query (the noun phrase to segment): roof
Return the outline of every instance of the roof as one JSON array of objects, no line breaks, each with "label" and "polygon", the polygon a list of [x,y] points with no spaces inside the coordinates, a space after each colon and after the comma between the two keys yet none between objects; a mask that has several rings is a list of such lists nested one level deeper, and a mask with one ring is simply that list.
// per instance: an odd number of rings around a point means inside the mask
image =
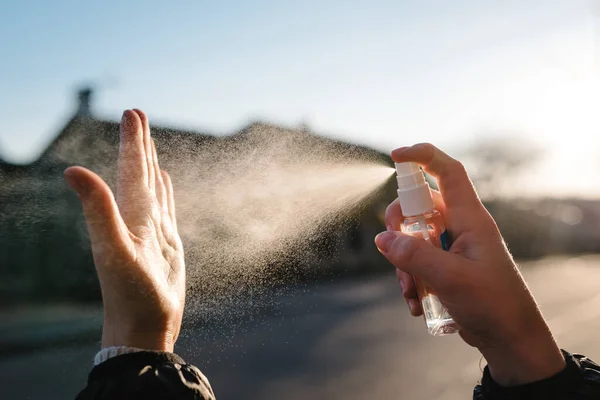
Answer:
[{"label": "roof", "polygon": [[[275,137],[297,147],[299,153],[315,151],[318,147],[319,151],[327,151],[335,158],[341,160],[358,159],[389,163],[388,157],[374,149],[320,136],[304,130],[261,122],[254,122],[229,136],[216,136],[211,134],[156,125],[151,125],[152,135],[157,144],[157,148],[161,157],[181,157],[190,156],[198,152],[200,148],[208,143],[220,142],[233,150],[237,144],[247,146],[251,144],[261,148],[261,143],[272,142]],[[99,160],[106,162],[116,162],[119,139],[119,122],[75,115],[68,122],[37,160],[28,165],[17,165],[8,163],[0,159],[0,167],[4,172],[13,173],[19,171],[26,172],[32,168],[45,170],[59,164],[72,164],[93,165]]]},{"label": "roof", "polygon": [[319,135],[304,129],[288,127],[262,122],[254,122],[247,126],[228,138],[233,139],[245,138],[256,142],[257,144],[261,142],[272,142],[275,137],[279,140],[283,138],[297,147],[298,152],[313,152],[317,151],[324,152],[328,152],[328,156],[334,160],[345,162],[349,160],[366,161],[376,162],[376,163],[393,165],[388,156],[381,152],[369,147],[355,144]]},{"label": "roof", "polygon": [[[33,164],[42,165],[64,161],[72,162],[79,159],[87,159],[86,154],[91,155],[89,149],[93,149],[94,157],[103,155],[113,159],[116,155],[113,150],[118,149],[119,139],[119,122],[85,117],[75,116],[65,126],[56,138]],[[183,150],[192,151],[202,144],[215,139],[215,136],[160,126],[151,126],[152,134],[157,144],[173,138],[177,145],[169,146],[178,152]]]},{"label": "roof", "polygon": [[[305,129],[298,129],[260,122],[254,122],[228,136],[216,136],[210,134],[155,125],[151,125],[152,135],[155,141],[162,168],[170,172],[175,180],[179,176],[194,172],[184,165],[210,165],[214,168],[222,168],[223,163],[236,160],[252,163],[254,153],[258,162],[269,165],[273,162],[279,162],[300,167],[316,160],[344,164],[357,161],[391,165],[391,160],[384,154],[368,147],[355,145],[313,134]],[[118,159],[119,135],[119,122],[77,115],[68,121],[64,127],[37,160],[28,165],[12,165],[0,160],[0,172],[4,179],[10,179],[15,182],[35,178],[49,181],[61,175],[62,171],[71,165],[80,165],[98,172],[110,185],[116,183],[116,167]],[[257,158],[266,151],[268,157]],[[269,161],[272,156],[278,161]]]},{"label": "roof", "polygon": [[[306,129],[300,129],[260,122],[255,122],[228,136],[217,136],[197,131],[180,129],[151,124],[152,134],[157,145],[157,150],[161,159],[189,157],[199,153],[200,148],[208,143],[223,143],[224,147],[219,146],[223,154],[233,155],[240,145],[255,145],[257,150],[263,148],[267,145],[277,147],[280,142],[293,147],[297,156],[307,151],[317,155],[316,150],[323,152],[334,161],[347,161],[351,159],[365,160],[391,165],[391,161],[386,155],[365,146],[359,146],[313,134]],[[91,102],[95,89],[89,85],[80,88],[77,93],[78,107],[73,117],[69,119],[64,127],[37,160],[28,165],[14,165],[0,159],[0,171],[11,173],[19,171],[27,172],[32,168],[41,173],[55,169],[58,165],[75,163],[85,166],[97,167],[99,164],[116,163],[119,143],[119,122],[97,119],[91,111]]]}]

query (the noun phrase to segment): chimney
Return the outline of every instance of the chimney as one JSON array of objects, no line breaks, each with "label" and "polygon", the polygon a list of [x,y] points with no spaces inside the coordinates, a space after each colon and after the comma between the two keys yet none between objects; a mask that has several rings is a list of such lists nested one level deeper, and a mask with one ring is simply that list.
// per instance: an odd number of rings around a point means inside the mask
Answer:
[{"label": "chimney", "polygon": [[77,94],[78,102],[78,107],[77,111],[76,116],[81,117],[87,118],[91,117],[91,102],[93,94],[93,89],[89,86],[85,86],[78,90]]}]

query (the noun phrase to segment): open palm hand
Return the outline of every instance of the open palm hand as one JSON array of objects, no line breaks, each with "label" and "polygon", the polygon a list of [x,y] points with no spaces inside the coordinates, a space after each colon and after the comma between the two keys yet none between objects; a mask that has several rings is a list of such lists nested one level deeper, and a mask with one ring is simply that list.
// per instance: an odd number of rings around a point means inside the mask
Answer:
[{"label": "open palm hand", "polygon": [[116,199],[108,185],[96,174],[82,167],[69,167],[64,174],[68,183],[79,195],[88,227],[95,264],[100,282],[104,306],[104,323],[102,347],[125,346],[168,351],[172,351],[180,330],[185,298],[185,271],[183,249],[177,230],[172,184],[167,173],[160,170],[146,115],[141,110],[126,110],[123,115],[120,128],[120,149],[119,153],[117,195]]}]

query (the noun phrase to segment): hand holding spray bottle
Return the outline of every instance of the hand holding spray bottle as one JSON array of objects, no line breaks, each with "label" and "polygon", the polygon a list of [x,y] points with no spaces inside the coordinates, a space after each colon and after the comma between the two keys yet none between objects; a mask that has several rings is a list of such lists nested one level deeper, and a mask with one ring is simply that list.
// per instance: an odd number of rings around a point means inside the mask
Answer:
[{"label": "hand holding spray bottle", "polygon": [[[442,215],[435,208],[429,185],[426,181],[423,173],[418,164],[411,162],[395,163],[398,186],[398,197],[404,219],[401,228],[402,232],[411,236],[418,237],[443,250],[448,250],[450,246],[449,236],[446,230]],[[427,283],[418,278],[414,278],[419,298],[423,311],[428,331],[431,335],[440,336],[458,332],[458,327]]]}]

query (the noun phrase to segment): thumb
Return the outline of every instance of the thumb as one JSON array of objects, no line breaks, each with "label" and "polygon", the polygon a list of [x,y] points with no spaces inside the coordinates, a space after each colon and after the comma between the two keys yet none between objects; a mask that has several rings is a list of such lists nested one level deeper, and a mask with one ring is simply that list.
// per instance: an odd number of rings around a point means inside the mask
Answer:
[{"label": "thumb", "polygon": [[95,244],[115,240],[122,237],[126,228],[123,223],[111,189],[108,186],[100,177],[88,169],[81,167],[69,167],[64,172],[64,177],[69,186],[78,194],[81,202],[89,233],[93,249]]},{"label": "thumb", "polygon": [[397,268],[415,277],[421,278],[429,283],[434,288],[439,285],[440,287],[445,286],[447,279],[453,275],[460,262],[459,256],[448,252],[434,246],[423,239],[410,236],[400,232],[393,232],[388,231],[378,234],[375,239],[375,242],[380,252]]}]

